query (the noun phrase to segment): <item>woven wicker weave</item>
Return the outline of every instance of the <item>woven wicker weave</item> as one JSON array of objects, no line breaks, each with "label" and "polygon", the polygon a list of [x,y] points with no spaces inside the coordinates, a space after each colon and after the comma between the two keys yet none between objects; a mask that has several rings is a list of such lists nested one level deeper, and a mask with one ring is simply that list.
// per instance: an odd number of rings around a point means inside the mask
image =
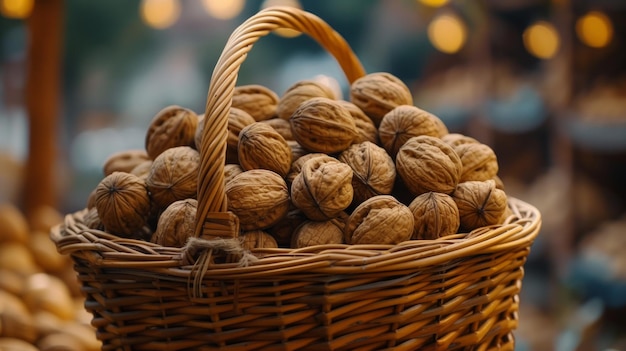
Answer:
[{"label": "woven wicker weave", "polygon": [[[258,12],[233,32],[214,70],[207,100],[207,122],[200,151],[202,158],[198,195],[197,240],[206,246],[172,248],[130,239],[121,239],[105,232],[89,229],[83,221],[86,210],[67,215],[63,224],[53,230],[50,234],[60,253],[71,255],[86,298],[85,308],[93,314],[93,323],[105,350],[468,350],[514,350],[512,331],[517,327],[519,300],[524,263],[540,227],[540,214],[533,206],[513,198],[508,199],[512,214],[503,225],[482,228],[467,234],[459,234],[432,241],[410,241],[397,245],[327,245],[296,249],[257,249],[245,265],[241,259],[249,256],[238,254],[227,245],[237,233],[237,219],[227,212],[223,181],[227,115],[239,68],[254,43],[273,29],[292,28],[308,34],[336,58],[350,82],[364,75],[362,66],[344,40],[317,16],[296,9],[276,7]],[[223,251],[230,252],[236,260],[217,259]]]}]

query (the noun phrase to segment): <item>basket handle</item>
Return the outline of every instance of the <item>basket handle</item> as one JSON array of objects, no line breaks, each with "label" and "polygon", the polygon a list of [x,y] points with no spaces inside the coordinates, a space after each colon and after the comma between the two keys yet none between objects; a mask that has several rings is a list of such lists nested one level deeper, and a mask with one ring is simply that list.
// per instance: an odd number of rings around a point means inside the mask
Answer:
[{"label": "basket handle", "polygon": [[228,115],[232,104],[232,98],[240,66],[256,41],[276,29],[293,29],[306,34],[315,40],[336,59],[350,83],[366,74],[362,65],[343,37],[317,16],[294,7],[274,6],[260,11],[241,24],[230,36],[213,71],[208,91],[202,140],[199,150],[201,156],[198,181],[198,203],[195,233],[196,237],[208,239],[238,237],[238,221],[235,215],[228,211],[224,183],[224,169],[226,149]]}]

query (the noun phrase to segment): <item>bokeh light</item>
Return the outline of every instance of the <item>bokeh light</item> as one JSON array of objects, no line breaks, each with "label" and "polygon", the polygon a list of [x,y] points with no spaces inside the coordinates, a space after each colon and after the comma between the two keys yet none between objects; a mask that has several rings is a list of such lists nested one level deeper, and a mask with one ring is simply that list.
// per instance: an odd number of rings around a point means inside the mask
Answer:
[{"label": "bokeh light", "polygon": [[451,54],[459,51],[465,43],[467,39],[467,29],[463,21],[458,16],[451,14],[442,14],[433,19],[429,25],[427,30],[428,38],[436,49],[442,52]]},{"label": "bokeh light", "polygon": [[446,5],[448,2],[448,0],[417,0],[421,3],[427,6],[434,7],[440,7]]},{"label": "bokeh light", "polygon": [[244,0],[202,0],[203,7],[209,15],[215,18],[223,20],[228,20],[234,18],[240,14],[244,8],[245,2]]},{"label": "bokeh light", "polygon": [[607,46],[613,38],[613,27],[611,21],[603,12],[591,11],[577,20],[576,25],[576,32],[579,39],[585,44],[591,47],[600,48]]},{"label": "bokeh light", "polygon": [[548,59],[553,57],[559,49],[560,43],[560,39],[557,31],[553,25],[544,21],[538,21],[526,29],[523,34],[523,43],[527,50],[534,56],[541,59]]},{"label": "bokeh light", "polygon": [[34,0],[2,0],[0,4],[0,13],[4,16],[8,18],[19,19],[23,19],[28,17],[32,11],[34,4]]},{"label": "bokeh light", "polygon": [[156,29],[164,29],[172,26],[177,21],[180,16],[181,10],[180,4],[178,0],[142,0],[140,6],[140,14],[143,21],[149,26]]},{"label": "bokeh light", "polygon": [[[266,0],[262,3],[261,8],[263,9],[274,6],[285,6],[292,7],[300,9],[303,7],[298,0]],[[301,35],[301,32],[291,29],[285,28],[282,28],[272,31],[277,35],[284,37],[295,37]]]}]

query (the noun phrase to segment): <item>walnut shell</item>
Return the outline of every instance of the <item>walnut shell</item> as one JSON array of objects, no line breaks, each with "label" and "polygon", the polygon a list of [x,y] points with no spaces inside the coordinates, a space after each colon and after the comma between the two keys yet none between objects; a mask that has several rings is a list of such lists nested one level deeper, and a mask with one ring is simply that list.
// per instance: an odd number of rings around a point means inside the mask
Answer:
[{"label": "walnut shell", "polygon": [[344,229],[344,239],[347,244],[383,244],[394,245],[410,239],[413,232],[414,224],[414,218],[412,213],[407,206],[401,203],[392,196],[388,195],[379,195],[368,199],[359,205],[350,215],[347,220]]},{"label": "walnut shell", "polygon": [[356,126],[354,119],[350,113],[339,103],[335,100],[319,97],[310,99],[300,105],[294,112],[290,120],[293,135],[296,141],[305,148],[313,152],[334,153],[343,151],[350,146],[357,135]]},{"label": "walnut shell", "polygon": [[431,191],[451,194],[455,189],[459,182],[462,168],[462,164],[460,158],[451,147],[436,137],[422,135],[409,139],[399,150],[396,160],[396,169],[403,182],[412,193],[417,196],[423,193]]},{"label": "walnut shell", "polygon": [[276,115],[280,118],[287,120],[290,119],[296,109],[304,102],[312,98],[319,97],[324,97],[330,99],[335,99],[332,89],[322,83],[311,80],[301,80],[290,86],[280,98],[276,110]]},{"label": "walnut shell", "polygon": [[285,216],[278,222],[269,228],[266,229],[269,234],[273,236],[276,240],[279,247],[287,248],[291,246],[292,235],[300,224],[301,224],[308,219],[301,210],[295,208],[289,210],[286,216]]},{"label": "walnut shell", "polygon": [[278,246],[277,241],[269,234],[261,230],[253,230],[251,231],[247,231],[241,234],[239,237],[242,247],[247,250],[250,250],[258,248],[277,248]]},{"label": "walnut shell", "polygon": [[233,107],[243,110],[253,117],[257,121],[267,120],[275,116],[279,98],[277,94],[272,90],[262,85],[251,84],[249,85],[242,85],[234,88],[232,99],[232,107]]},{"label": "walnut shell", "polygon": [[166,150],[154,159],[149,173],[146,179],[146,184],[151,195],[152,201],[156,204],[159,209],[163,210],[169,206],[173,202],[190,198],[196,198],[200,154],[195,149],[185,146],[171,148]]},{"label": "walnut shell", "polygon": [[479,143],[466,143],[454,147],[455,151],[460,158],[463,165],[461,175],[460,182],[475,180],[476,181],[482,181],[492,179],[497,175],[499,167],[496,155],[494,151],[490,147],[485,144]]},{"label": "walnut shell", "polygon": [[369,141],[377,145],[379,141],[378,130],[374,124],[374,123],[359,107],[352,103],[344,100],[337,100],[352,116],[354,119],[357,132],[357,136],[351,141],[356,144],[366,141]]},{"label": "walnut shell", "polygon": [[291,150],[292,159],[292,163],[301,157],[310,153],[310,151],[306,149],[296,141],[294,140],[287,140],[287,143]]},{"label": "walnut shell", "polygon": [[153,118],[147,130],[145,141],[145,146],[148,156],[153,160],[160,154],[167,149],[180,146],[187,146],[195,148],[195,135],[199,119],[196,113],[189,109],[174,105],[166,107],[157,113]]},{"label": "walnut shell", "polygon": [[491,180],[485,181],[471,181],[460,183],[457,187],[452,196],[458,207],[460,219],[460,228],[465,231],[471,231],[477,228],[497,224],[502,220],[507,207],[507,197],[504,191],[496,188],[495,181]]},{"label": "walnut shell", "polygon": [[353,203],[359,204],[369,198],[378,195],[388,195],[392,192],[396,176],[396,171],[394,162],[382,147],[378,146],[371,142],[367,141],[362,143],[353,145],[339,155],[338,159],[351,167],[353,171],[352,184],[354,191]]},{"label": "walnut shell", "polygon": [[361,109],[365,114],[371,118],[377,128],[386,113],[400,105],[413,105],[413,97],[411,92],[407,86],[397,77],[387,72],[374,72],[366,75],[354,81],[350,87],[350,101]]},{"label": "walnut shell", "polygon": [[277,173],[284,178],[290,170],[292,156],[291,149],[284,138],[273,128],[266,124],[259,122],[255,122],[242,129],[239,135],[238,153],[239,159],[239,163],[244,170],[259,169],[266,169]]},{"label": "walnut shell", "polygon": [[290,170],[286,178],[288,184],[292,184],[296,176],[300,173],[305,162],[313,158],[320,157],[330,161],[335,161],[336,159],[324,153],[309,153],[294,160],[290,166]]},{"label": "walnut shell", "polygon": [[415,136],[426,135],[435,137],[439,137],[439,127],[436,121],[437,117],[428,112],[411,105],[400,105],[393,109],[384,116],[379,126],[379,137],[382,145],[389,154],[394,158],[402,145],[409,139]]},{"label": "walnut shell", "polygon": [[150,208],[150,198],[146,189],[146,183],[138,177],[129,173],[123,172],[115,172],[102,179],[96,188],[95,199],[95,207],[99,217],[106,230],[121,237],[132,238],[139,232],[146,223]]},{"label": "walnut shell", "polygon": [[116,171],[130,173],[132,169],[142,162],[150,160],[149,156],[145,150],[137,149],[130,149],[117,152],[109,156],[105,161],[103,167],[103,172],[105,176],[107,176]]},{"label": "walnut shell", "polygon": [[83,218],[83,222],[88,228],[93,229],[104,231],[105,229],[99,217],[98,212],[96,207],[93,207],[88,209]]},{"label": "walnut shell", "polygon": [[289,209],[289,193],[287,185],[284,179],[278,174],[272,171],[263,169],[253,169],[237,175],[225,185],[225,190],[228,200],[228,210],[233,212],[239,219],[240,228],[245,231],[268,228],[277,223],[280,219],[286,215]]},{"label": "walnut shell", "polygon": [[312,220],[322,221],[335,218],[351,204],[353,198],[352,177],[352,169],[347,165],[335,160],[330,160],[320,157],[316,157],[309,160],[304,163],[301,171],[292,182],[291,189],[291,196],[294,206],[302,210],[307,217]]},{"label": "walnut shell", "polygon": [[442,141],[454,148],[460,145],[468,143],[480,143],[478,140],[472,137],[459,133],[450,133],[441,137]]},{"label": "walnut shell", "polygon": [[133,174],[139,177],[144,180],[146,179],[150,171],[153,161],[151,160],[146,160],[136,165],[129,173]]},{"label": "walnut shell", "polygon": [[175,247],[183,247],[189,238],[195,236],[195,226],[198,201],[194,199],[185,199],[176,201],[171,204],[163,211],[159,217],[157,227],[155,231],[151,236],[150,241],[162,246]]},{"label": "walnut shell", "polygon": [[339,244],[343,244],[343,234],[344,222],[338,219],[331,219],[333,220],[321,221],[314,221],[308,220],[304,222],[297,228],[293,234],[291,244],[291,248],[300,248],[318,245]]},{"label": "walnut shell", "polygon": [[452,197],[446,194],[433,192],[427,192],[416,197],[411,203],[409,207],[414,217],[414,229],[411,239],[424,240],[430,240],[457,233],[460,223],[459,211],[455,202]]},{"label": "walnut shell", "polygon": [[225,165],[224,166],[224,180],[225,184],[227,183],[233,178],[237,175],[245,171],[244,170],[239,164],[227,164]]},{"label": "walnut shell", "polygon": [[292,133],[291,126],[288,120],[283,119],[279,118],[273,118],[265,120],[260,121],[273,127],[285,140],[290,141],[295,140]]}]

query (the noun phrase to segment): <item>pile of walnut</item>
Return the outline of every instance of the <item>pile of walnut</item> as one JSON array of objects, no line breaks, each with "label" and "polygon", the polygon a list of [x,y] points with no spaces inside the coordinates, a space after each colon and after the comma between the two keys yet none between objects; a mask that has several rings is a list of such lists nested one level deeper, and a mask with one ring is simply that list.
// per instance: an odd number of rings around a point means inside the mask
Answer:
[{"label": "pile of walnut", "polygon": [[[510,212],[503,186],[497,175],[498,167],[496,155],[490,147],[466,135],[451,133],[438,117],[413,105],[412,93],[402,81],[389,73],[370,73],[355,81],[350,88],[350,101],[336,98],[331,88],[313,80],[298,81],[280,96],[262,85],[236,86],[229,115],[226,162],[224,170],[228,209],[239,217],[243,247],[280,247],[295,248],[324,244],[395,244],[409,240],[429,240],[456,233],[465,233],[477,228],[501,223]],[[147,131],[144,150],[129,150],[112,155],[104,165],[105,177],[90,196],[85,222],[92,228],[102,229],[120,236],[151,241],[163,246],[181,247],[193,233],[197,206],[196,190],[200,155],[196,148],[200,143],[205,118],[184,107],[168,106],[155,116]]]}]

